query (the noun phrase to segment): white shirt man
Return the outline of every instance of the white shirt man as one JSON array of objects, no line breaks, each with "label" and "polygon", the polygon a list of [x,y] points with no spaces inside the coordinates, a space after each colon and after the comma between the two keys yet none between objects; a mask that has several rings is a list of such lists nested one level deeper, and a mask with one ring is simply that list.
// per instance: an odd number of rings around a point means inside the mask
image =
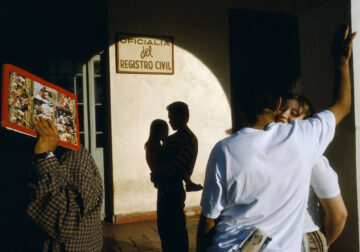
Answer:
[{"label": "white shirt man", "polygon": [[212,243],[208,246],[208,251],[230,251],[238,246],[252,229],[259,228],[274,237],[265,251],[287,252],[300,250],[303,230],[304,216],[309,188],[310,179],[312,167],[320,158],[333,137],[336,123],[333,113],[327,110],[317,114],[312,118],[290,124],[279,124],[271,123],[263,130],[251,128],[244,128],[233,135],[219,142],[214,148],[210,156],[207,168],[203,194],[201,203],[202,209],[202,214],[206,217],[217,220]]},{"label": "white shirt man", "polygon": [[251,106],[243,106],[242,110],[248,116],[250,128],[245,128],[230,137],[219,142],[214,148],[209,158],[206,174],[201,204],[203,208],[198,227],[197,240],[197,251],[231,251],[235,243],[239,244],[245,237],[249,229],[260,228],[274,238],[264,251],[269,252],[287,252],[300,251],[303,228],[305,210],[310,182],[311,168],[320,158],[333,136],[336,125],[350,112],[351,104],[351,87],[349,65],[352,41],[356,35],[349,33],[348,26],[338,41],[339,48],[334,53],[336,61],[336,99],[333,105],[327,110],[323,111],[308,119],[290,124],[275,124],[275,113],[281,105],[281,97],[275,104],[272,90],[255,90],[254,102],[250,102]]}]

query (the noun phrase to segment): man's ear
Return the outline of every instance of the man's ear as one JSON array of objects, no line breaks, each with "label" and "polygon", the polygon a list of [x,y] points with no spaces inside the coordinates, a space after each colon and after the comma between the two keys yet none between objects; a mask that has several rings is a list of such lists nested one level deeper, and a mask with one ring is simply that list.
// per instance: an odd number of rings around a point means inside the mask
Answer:
[{"label": "man's ear", "polygon": [[282,103],[282,99],[283,100],[281,96],[277,99],[276,107],[275,112],[276,114],[277,112],[278,110],[279,112]]}]

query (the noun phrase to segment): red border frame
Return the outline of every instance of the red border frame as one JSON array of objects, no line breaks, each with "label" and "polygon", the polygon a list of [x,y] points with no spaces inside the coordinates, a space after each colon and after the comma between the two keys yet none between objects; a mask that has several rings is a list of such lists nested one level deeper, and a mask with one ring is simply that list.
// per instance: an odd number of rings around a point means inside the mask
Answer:
[{"label": "red border frame", "polygon": [[32,136],[37,137],[36,131],[27,128],[10,122],[8,119],[8,101],[9,79],[9,75],[10,71],[15,72],[21,75],[39,83],[43,85],[51,88],[75,100],[76,117],[75,118],[76,122],[77,136],[77,144],[70,144],[64,141],[60,141],[59,145],[71,149],[76,150],[80,150],[80,144],[79,127],[78,114],[77,99],[76,95],[52,83],[46,81],[37,76],[34,75],[22,69],[10,64],[4,64],[3,67],[2,90],[2,111],[1,126],[16,130]]}]

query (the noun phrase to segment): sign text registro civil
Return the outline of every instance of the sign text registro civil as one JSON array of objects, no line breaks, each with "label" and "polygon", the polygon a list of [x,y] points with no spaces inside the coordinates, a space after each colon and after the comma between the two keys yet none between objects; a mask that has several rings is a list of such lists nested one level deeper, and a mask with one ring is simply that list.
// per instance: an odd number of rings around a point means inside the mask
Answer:
[{"label": "sign text registro civil", "polygon": [[117,72],[120,73],[157,74],[174,74],[173,44],[173,38],[164,36],[137,35],[133,34],[117,34],[116,42],[117,64]]}]

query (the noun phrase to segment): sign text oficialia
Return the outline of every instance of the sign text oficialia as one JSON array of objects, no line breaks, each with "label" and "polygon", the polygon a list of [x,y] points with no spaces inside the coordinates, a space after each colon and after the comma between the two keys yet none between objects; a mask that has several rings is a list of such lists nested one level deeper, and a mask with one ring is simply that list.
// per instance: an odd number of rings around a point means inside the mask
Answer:
[{"label": "sign text oficialia", "polygon": [[173,41],[172,37],[163,37],[136,35],[118,34],[116,45],[117,53],[117,73],[135,73],[158,74],[174,74],[173,47]]}]

